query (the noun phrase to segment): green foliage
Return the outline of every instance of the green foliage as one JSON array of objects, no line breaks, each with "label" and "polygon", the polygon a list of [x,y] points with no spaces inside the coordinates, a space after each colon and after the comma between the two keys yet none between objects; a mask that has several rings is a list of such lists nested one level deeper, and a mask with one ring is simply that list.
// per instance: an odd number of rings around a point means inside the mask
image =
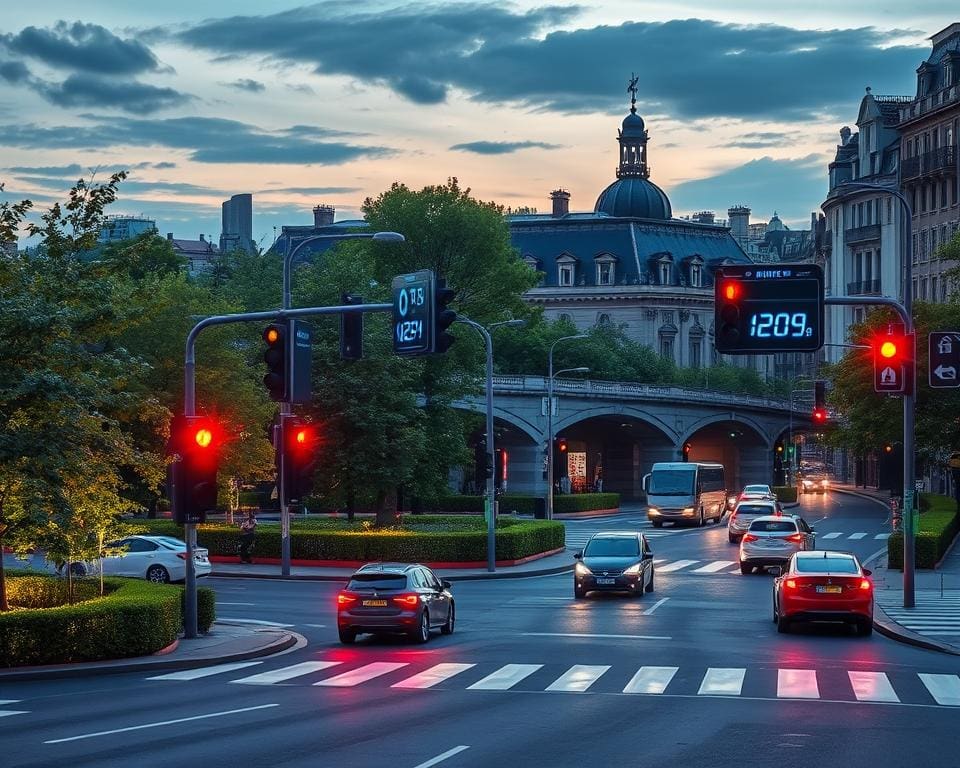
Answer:
[{"label": "green foliage", "polygon": [[[100,596],[99,582],[91,579],[81,579],[53,578],[47,575],[22,575],[8,581],[8,599],[13,609],[29,609],[52,608],[67,604],[90,600]],[[70,594],[70,581],[72,581],[73,595]]]},{"label": "green foliage", "polygon": [[792,503],[797,501],[798,495],[796,486],[774,486],[772,489],[778,500],[783,503]]},{"label": "green foliage", "polygon": [[[942,558],[960,530],[960,517],[956,512],[956,502],[952,498],[936,494],[921,494],[921,510],[925,499],[929,506],[928,510],[919,515],[919,530],[915,536],[915,567],[931,569]],[[889,568],[903,568],[903,532],[896,532],[887,541]]]},{"label": "green foliage", "polygon": [[620,495],[616,493],[586,493],[582,494],[567,494],[554,496],[554,513],[571,513],[614,509],[618,509],[620,505]]}]

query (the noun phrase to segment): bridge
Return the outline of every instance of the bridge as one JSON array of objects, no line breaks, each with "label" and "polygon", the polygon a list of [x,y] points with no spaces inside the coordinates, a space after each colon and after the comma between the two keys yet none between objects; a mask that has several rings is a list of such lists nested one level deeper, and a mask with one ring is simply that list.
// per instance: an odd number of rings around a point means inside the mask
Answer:
[{"label": "bridge", "polygon": [[[810,414],[791,411],[788,401],[678,387],[573,379],[554,379],[554,436],[558,440],[556,477],[568,477],[572,487],[592,489],[602,480],[602,491],[620,492],[627,499],[641,495],[642,479],[655,461],[681,461],[683,444],[690,443],[689,461],[717,461],[725,465],[731,489],[752,482],[772,482],[776,441],[787,440],[791,429],[795,432],[810,428]],[[494,376],[494,410],[499,483],[512,493],[546,493],[547,380],[546,376]],[[456,402],[454,407],[481,412],[486,408],[482,393]]]}]

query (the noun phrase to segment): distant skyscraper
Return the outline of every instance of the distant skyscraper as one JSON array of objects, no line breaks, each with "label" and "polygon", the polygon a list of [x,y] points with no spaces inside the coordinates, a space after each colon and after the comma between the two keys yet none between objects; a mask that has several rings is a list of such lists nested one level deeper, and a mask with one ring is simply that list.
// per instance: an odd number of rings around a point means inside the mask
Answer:
[{"label": "distant skyscraper", "polygon": [[251,252],[255,249],[252,237],[252,195],[248,193],[233,195],[230,200],[222,202],[222,232],[220,238],[220,251],[224,253],[236,250]]},{"label": "distant skyscraper", "polygon": [[120,215],[106,218],[97,241],[102,244],[127,240],[134,238],[146,232],[157,230],[156,221],[145,217]]}]

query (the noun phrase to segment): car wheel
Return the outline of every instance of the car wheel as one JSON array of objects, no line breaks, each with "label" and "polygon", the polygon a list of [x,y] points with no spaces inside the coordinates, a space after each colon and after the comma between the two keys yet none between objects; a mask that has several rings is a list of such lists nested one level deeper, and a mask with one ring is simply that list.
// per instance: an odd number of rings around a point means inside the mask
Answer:
[{"label": "car wheel", "polygon": [[339,641],[343,644],[353,644],[355,641],[357,636],[357,632],[351,629],[339,627],[338,628]]},{"label": "car wheel", "polygon": [[748,575],[753,571],[753,567],[748,564],[740,562],[740,568],[742,575]]},{"label": "car wheel", "polygon": [[453,634],[455,626],[455,607],[453,603],[451,603],[447,620],[445,624],[441,628],[441,634],[445,635],[449,635]]},{"label": "car wheel", "polygon": [[651,521],[654,528],[662,528],[663,524],[663,520],[655,519]]},{"label": "car wheel", "polygon": [[863,637],[868,637],[872,635],[873,631],[873,626],[872,621],[868,620],[864,620],[859,624],[858,629],[858,634]]},{"label": "car wheel", "polygon": [[154,583],[165,584],[170,582],[170,577],[166,568],[160,565],[153,565],[146,571],[146,579]]},{"label": "car wheel", "polygon": [[777,607],[776,598],[774,598],[773,605],[773,612],[772,619],[774,623],[778,623],[779,616]]},{"label": "car wheel", "polygon": [[728,533],[728,539],[730,544],[736,544],[737,542],[737,537],[730,533]]},{"label": "car wheel", "polygon": [[430,621],[428,612],[425,609],[421,614],[419,626],[414,635],[414,638],[417,643],[423,644],[429,641],[430,635]]},{"label": "car wheel", "polygon": [[586,590],[575,585],[574,589],[574,593],[575,599],[582,599],[586,597]]},{"label": "car wheel", "polygon": [[649,581],[646,587],[645,591],[648,593],[652,593],[654,590],[654,572],[652,568],[651,568]]},{"label": "car wheel", "polygon": [[78,562],[70,563],[70,574],[75,577],[82,577],[87,575],[87,570],[83,563]]},{"label": "car wheel", "polygon": [[777,632],[783,634],[789,632],[789,622],[787,618],[783,616],[778,616],[777,621]]}]

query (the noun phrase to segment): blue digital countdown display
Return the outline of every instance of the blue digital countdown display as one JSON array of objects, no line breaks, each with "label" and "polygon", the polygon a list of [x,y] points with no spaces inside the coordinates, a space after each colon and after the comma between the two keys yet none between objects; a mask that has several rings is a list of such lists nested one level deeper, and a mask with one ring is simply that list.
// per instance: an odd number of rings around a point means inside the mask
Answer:
[{"label": "blue digital countdown display", "polygon": [[824,341],[824,326],[823,275],[820,266],[809,264],[779,264],[775,265],[729,265],[718,268],[715,273],[715,346],[718,352],[730,354],[769,354],[781,352],[812,352],[821,348]]},{"label": "blue digital countdown display", "polygon": [[392,282],[393,300],[393,345],[395,354],[408,356],[426,354],[432,352],[433,298],[435,280],[432,270],[423,270],[413,273],[396,276]]}]

